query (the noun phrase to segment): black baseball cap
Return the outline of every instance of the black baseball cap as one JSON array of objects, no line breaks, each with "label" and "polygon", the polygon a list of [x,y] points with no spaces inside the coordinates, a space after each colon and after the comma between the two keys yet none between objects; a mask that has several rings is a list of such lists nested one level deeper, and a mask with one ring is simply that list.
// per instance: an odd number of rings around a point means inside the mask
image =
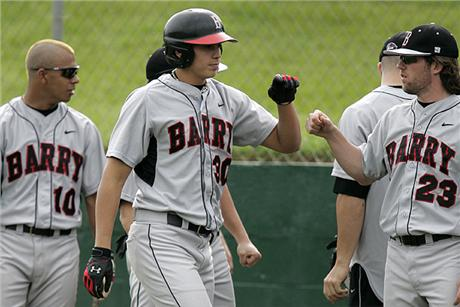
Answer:
[{"label": "black baseball cap", "polygon": [[401,47],[397,49],[384,51],[384,54],[389,55],[421,56],[442,56],[452,58],[458,58],[458,48],[457,43],[453,35],[445,28],[433,23],[418,26],[408,32],[403,42]]},{"label": "black baseball cap", "polygon": [[400,48],[401,48],[403,42],[408,32],[407,31],[403,31],[395,34],[386,40],[381,50],[379,57],[379,61],[381,61],[384,56],[391,56],[388,54],[383,53],[388,50],[394,50]]},{"label": "black baseball cap", "polygon": [[154,52],[150,57],[146,65],[146,77],[149,82],[160,77],[162,74],[171,72],[175,68],[166,61],[165,52],[165,48],[161,47]]}]

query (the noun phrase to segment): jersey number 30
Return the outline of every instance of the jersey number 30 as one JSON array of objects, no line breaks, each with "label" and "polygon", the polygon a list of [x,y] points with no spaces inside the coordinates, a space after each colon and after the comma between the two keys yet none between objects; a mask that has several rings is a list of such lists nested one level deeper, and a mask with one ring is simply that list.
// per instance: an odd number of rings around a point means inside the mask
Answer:
[{"label": "jersey number 30", "polygon": [[223,186],[226,184],[227,180],[228,172],[228,168],[229,168],[232,161],[232,159],[231,158],[227,158],[222,161],[218,155],[216,155],[213,160],[213,165],[215,169],[214,175],[217,182],[218,183],[219,183]]}]

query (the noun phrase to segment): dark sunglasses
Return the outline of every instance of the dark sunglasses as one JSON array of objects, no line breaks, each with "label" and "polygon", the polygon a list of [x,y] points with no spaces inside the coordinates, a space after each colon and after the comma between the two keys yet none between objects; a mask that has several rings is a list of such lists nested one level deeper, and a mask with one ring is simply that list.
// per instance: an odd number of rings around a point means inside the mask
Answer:
[{"label": "dark sunglasses", "polygon": [[405,56],[404,55],[400,56],[400,58],[401,62],[407,65],[415,63],[418,61],[418,56]]},{"label": "dark sunglasses", "polygon": [[[74,78],[77,74],[80,67],[79,65],[75,65],[77,66],[69,67],[59,67],[47,68],[43,68],[44,70],[55,71],[60,71],[63,78],[71,79]],[[37,70],[40,68],[37,68],[33,70]]]}]

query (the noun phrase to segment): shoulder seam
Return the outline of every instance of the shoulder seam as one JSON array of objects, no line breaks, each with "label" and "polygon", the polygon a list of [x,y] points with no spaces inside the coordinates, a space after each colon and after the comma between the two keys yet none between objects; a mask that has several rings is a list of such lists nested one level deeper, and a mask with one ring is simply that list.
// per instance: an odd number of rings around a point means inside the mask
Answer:
[{"label": "shoulder seam", "polygon": [[390,93],[383,91],[381,91],[377,90],[372,92],[376,93],[380,93],[385,94],[387,95],[396,97],[404,100],[408,100],[408,101],[413,99],[414,98],[405,97],[391,93]]}]

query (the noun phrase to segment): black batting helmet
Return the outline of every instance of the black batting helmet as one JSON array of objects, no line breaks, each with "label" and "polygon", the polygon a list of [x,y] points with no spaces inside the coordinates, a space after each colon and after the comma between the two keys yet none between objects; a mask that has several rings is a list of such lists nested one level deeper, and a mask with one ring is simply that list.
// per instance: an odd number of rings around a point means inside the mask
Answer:
[{"label": "black batting helmet", "polygon": [[[209,10],[196,8],[184,10],[173,15],[167,22],[165,26],[163,36],[165,49],[166,59],[173,67],[183,68],[190,66],[194,58],[194,53],[191,45],[209,45],[222,43],[228,41],[237,43],[236,39],[225,33],[223,24],[219,16]],[[181,52],[181,57],[176,56],[176,51]]]}]

